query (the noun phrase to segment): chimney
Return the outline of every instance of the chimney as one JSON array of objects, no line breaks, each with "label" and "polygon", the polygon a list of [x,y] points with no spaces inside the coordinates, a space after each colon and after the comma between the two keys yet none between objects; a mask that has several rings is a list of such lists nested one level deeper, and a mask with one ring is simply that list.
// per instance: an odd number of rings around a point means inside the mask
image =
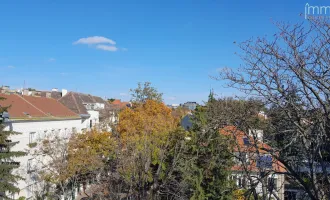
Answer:
[{"label": "chimney", "polygon": [[27,96],[29,96],[29,92],[31,92],[26,89],[24,89],[22,93],[22,95]]},{"label": "chimney", "polygon": [[62,97],[66,95],[68,92],[66,89],[62,89]]},{"label": "chimney", "polygon": [[52,91],[54,92],[58,92],[58,89],[57,88],[53,88]]},{"label": "chimney", "polygon": [[0,89],[0,93],[4,93],[8,92],[9,88],[9,86],[2,86]]}]

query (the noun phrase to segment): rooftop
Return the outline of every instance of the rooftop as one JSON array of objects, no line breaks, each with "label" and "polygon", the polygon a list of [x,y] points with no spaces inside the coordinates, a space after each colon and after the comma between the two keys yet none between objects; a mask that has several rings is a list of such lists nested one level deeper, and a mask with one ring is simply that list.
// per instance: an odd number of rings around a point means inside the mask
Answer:
[{"label": "rooftop", "polygon": [[71,110],[75,113],[80,114],[88,114],[87,109],[84,104],[91,104],[100,103],[105,105],[105,107],[106,109],[109,105],[109,103],[101,98],[96,96],[92,96],[92,95],[74,92],[68,92],[66,95],[58,99],[59,103],[60,102]]},{"label": "rooftop", "polygon": [[66,119],[81,118],[77,114],[73,112],[62,104],[56,100],[51,98],[31,96],[24,96],[17,94],[0,94],[0,97],[6,98],[0,101],[0,106],[5,107],[9,106],[8,111],[11,120],[47,120],[62,119]]}]

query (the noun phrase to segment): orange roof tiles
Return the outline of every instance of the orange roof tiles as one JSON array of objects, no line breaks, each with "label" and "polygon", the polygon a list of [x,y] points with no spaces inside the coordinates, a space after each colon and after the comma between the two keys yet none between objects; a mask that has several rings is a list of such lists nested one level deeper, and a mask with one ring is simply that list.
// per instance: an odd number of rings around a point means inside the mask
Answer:
[{"label": "orange roof tiles", "polygon": [[[269,154],[268,150],[271,150],[271,147],[267,144],[264,143],[260,141],[255,141],[253,137],[250,136],[242,131],[238,130],[235,126],[226,126],[220,130],[220,134],[226,135],[227,136],[234,140],[232,140],[234,144],[233,151],[236,152],[245,153],[247,156],[249,160],[249,164],[245,167],[250,171],[256,171],[260,170],[257,166],[256,160],[258,159],[258,156]],[[284,172],[286,171],[282,164],[280,162],[273,159],[272,168],[272,170],[279,172]],[[242,165],[234,165],[232,168],[233,171],[244,171],[244,166]],[[248,139],[248,140],[250,144],[248,145],[244,144],[244,138]]]},{"label": "orange roof tiles", "polygon": [[126,107],[129,103],[130,102],[121,102],[121,100],[117,99],[115,100],[110,104],[121,109]]},{"label": "orange roof tiles", "polygon": [[8,110],[11,119],[22,119],[27,120],[46,119],[50,120],[51,119],[56,119],[79,118],[79,116],[54,99],[50,98],[43,97],[27,96],[23,96],[16,94],[10,94],[8,95],[4,94],[0,94],[0,98],[1,97],[5,98],[5,100],[1,100],[0,103],[1,106],[4,107],[10,106]]}]

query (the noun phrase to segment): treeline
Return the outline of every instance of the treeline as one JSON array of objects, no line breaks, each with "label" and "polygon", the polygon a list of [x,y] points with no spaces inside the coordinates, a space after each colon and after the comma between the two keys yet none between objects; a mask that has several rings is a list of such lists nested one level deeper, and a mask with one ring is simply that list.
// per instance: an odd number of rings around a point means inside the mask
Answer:
[{"label": "treeline", "polygon": [[[65,140],[55,137],[43,139],[41,151],[34,152],[37,157],[46,155],[47,164],[36,163],[36,173],[41,181],[36,199],[74,199],[77,191],[88,198],[101,199],[241,199],[283,199],[279,190],[289,183],[296,191],[300,191],[300,196],[295,198],[318,200],[330,199],[330,52],[330,26],[327,20],[309,20],[299,24],[275,23],[279,31],[271,37],[260,37],[238,44],[243,65],[239,70],[224,68],[215,79],[226,81],[230,87],[237,89],[244,98],[227,98],[215,99],[212,93],[205,105],[196,109],[192,118],[193,125],[188,132],[180,127],[180,118],[187,113],[183,110],[171,110],[162,103],[162,95],[148,83],[132,91],[133,106],[118,112],[119,122],[113,125],[111,133],[104,131],[93,131],[75,135]],[[233,170],[240,170],[244,178],[237,188],[232,174]],[[275,185],[274,175],[285,175],[284,185]],[[259,162],[263,155],[270,155],[272,163],[265,163]],[[260,138],[260,129],[264,137]],[[243,140],[237,142],[241,136]],[[0,188],[4,181],[0,181]],[[0,141],[5,141],[3,136]],[[13,182],[13,178],[7,182]]]},{"label": "treeline", "polygon": [[39,155],[46,155],[50,159],[39,159],[40,162],[35,164],[35,169],[41,180],[36,198],[43,199],[52,199],[56,198],[75,199],[77,192],[86,198],[95,199],[208,199],[233,199],[235,187],[232,181],[228,181],[230,169],[233,163],[229,152],[230,146],[217,130],[204,130],[206,111],[200,111],[201,118],[194,119],[194,128],[190,131],[186,131],[180,126],[181,118],[188,112],[181,108],[174,110],[168,108],[162,101],[162,95],[148,84],[143,86],[139,85],[138,89],[134,90],[133,106],[120,111],[118,115],[119,119],[118,124],[113,124],[111,132],[95,130],[81,134],[74,134],[67,140],[60,137],[49,136],[41,141],[41,147],[33,153],[37,159]]}]

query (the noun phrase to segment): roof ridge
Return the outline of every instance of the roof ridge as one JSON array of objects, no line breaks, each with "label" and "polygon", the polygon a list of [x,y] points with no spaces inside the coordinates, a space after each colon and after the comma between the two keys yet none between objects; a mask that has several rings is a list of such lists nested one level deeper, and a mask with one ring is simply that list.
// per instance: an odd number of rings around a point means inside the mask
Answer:
[{"label": "roof ridge", "polygon": [[25,99],[21,96],[17,94],[13,94],[16,95],[23,100],[29,104],[42,113],[47,116],[48,116],[45,112],[40,109],[27,100]]},{"label": "roof ridge", "polygon": [[56,100],[58,101],[65,97],[66,96],[70,94],[72,94],[71,90],[70,92],[69,92],[65,95],[58,99]]},{"label": "roof ridge", "polygon": [[93,95],[91,95],[91,99],[95,102],[93,103],[98,103],[95,99]]},{"label": "roof ridge", "polygon": [[74,96],[72,92],[71,95],[73,99],[77,109],[79,113],[81,113],[80,109],[76,100],[75,96]]}]

